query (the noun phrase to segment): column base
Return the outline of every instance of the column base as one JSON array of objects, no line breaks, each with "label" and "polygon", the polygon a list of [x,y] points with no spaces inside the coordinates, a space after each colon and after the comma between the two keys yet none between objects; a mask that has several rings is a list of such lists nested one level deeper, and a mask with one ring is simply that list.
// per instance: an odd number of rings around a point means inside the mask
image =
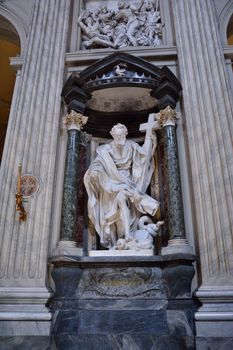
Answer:
[{"label": "column base", "polygon": [[83,256],[83,249],[79,247],[76,246],[76,242],[72,241],[68,241],[62,240],[58,242],[57,246],[52,252],[52,257],[57,256],[79,256],[79,257]]},{"label": "column base", "polygon": [[15,287],[3,288],[0,288],[0,336],[26,336],[30,335],[41,336],[47,336],[50,332],[50,323],[52,316],[51,314],[45,305],[53,294],[46,289],[48,288],[29,288]]},{"label": "column base", "polygon": [[161,255],[168,255],[180,253],[193,255],[194,254],[193,249],[188,243],[186,239],[177,238],[168,241],[168,245],[167,246],[162,248]]},{"label": "column base", "polygon": [[233,342],[233,286],[216,286],[206,286],[200,287],[198,291],[195,294],[202,303],[202,305],[195,314],[196,326],[196,348],[199,350],[210,348],[222,348],[231,350]]}]

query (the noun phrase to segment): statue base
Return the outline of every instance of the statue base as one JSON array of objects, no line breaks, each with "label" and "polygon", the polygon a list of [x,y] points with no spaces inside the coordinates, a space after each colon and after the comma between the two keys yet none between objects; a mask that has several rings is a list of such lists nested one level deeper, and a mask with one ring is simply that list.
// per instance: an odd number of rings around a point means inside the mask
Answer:
[{"label": "statue base", "polygon": [[52,309],[54,313],[52,329],[52,341],[58,350],[88,349],[95,348],[106,350],[123,349],[151,349],[156,347],[162,350],[168,350],[172,345],[172,350],[189,349],[194,349],[194,315],[196,307],[191,295],[191,284],[194,273],[193,263],[194,255],[178,254],[169,257],[155,256],[149,257],[137,256],[131,257],[127,256],[89,257],[77,258],[57,257],[50,261],[54,264],[53,277],[56,287],[56,294],[51,304]]},{"label": "statue base", "polygon": [[92,257],[101,257],[107,256],[105,257],[116,256],[120,257],[123,256],[153,256],[154,254],[154,250],[152,249],[134,250],[113,250],[109,249],[111,250],[93,250],[89,251],[89,256]]}]

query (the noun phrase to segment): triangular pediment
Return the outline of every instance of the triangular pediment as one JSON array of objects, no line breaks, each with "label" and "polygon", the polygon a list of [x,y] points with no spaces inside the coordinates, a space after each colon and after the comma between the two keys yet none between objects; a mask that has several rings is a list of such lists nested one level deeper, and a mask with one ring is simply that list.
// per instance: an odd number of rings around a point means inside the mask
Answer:
[{"label": "triangular pediment", "polygon": [[148,77],[159,82],[161,81],[162,77],[160,68],[157,67],[140,58],[134,56],[123,52],[119,53],[118,52],[110,55],[96,62],[86,69],[80,73],[80,79],[84,84],[91,80],[95,80],[98,75],[99,79],[103,75],[117,78],[121,80],[125,78],[136,78],[141,76]]}]

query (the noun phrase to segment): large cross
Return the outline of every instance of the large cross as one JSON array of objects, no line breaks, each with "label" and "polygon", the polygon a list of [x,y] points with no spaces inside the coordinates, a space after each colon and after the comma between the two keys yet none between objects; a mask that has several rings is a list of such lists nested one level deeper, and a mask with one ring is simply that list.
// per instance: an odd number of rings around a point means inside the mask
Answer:
[{"label": "large cross", "polygon": [[154,113],[149,114],[149,115],[147,123],[140,124],[139,129],[139,131],[144,132],[146,132],[145,141],[143,147],[145,150],[147,155],[146,160],[142,174],[141,185],[141,190],[146,190],[145,188],[146,178],[148,175],[149,165],[150,167],[152,156],[153,158],[153,144],[151,135],[153,131],[160,129],[161,129],[161,127],[156,119],[156,114]]},{"label": "large cross", "polygon": [[139,131],[148,133],[148,131],[151,135],[152,131],[160,129],[161,127],[156,119],[157,114],[155,113],[154,113],[149,114],[149,115],[147,123],[140,124],[139,129]]},{"label": "large cross", "polygon": [[155,113],[154,113],[149,114],[149,115],[147,123],[140,124],[139,129],[139,131],[144,132],[146,132],[145,140],[144,145],[144,149],[146,150],[147,154],[150,153],[151,149],[151,136],[152,132],[156,130],[161,129],[161,127],[156,119],[157,114]]}]

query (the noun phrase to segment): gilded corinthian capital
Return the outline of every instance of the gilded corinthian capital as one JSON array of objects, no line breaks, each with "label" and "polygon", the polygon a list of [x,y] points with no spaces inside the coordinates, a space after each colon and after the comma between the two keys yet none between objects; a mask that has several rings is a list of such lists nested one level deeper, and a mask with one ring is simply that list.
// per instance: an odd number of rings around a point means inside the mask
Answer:
[{"label": "gilded corinthian capital", "polygon": [[83,126],[87,123],[88,119],[89,118],[80,113],[78,113],[73,110],[71,110],[71,112],[63,118],[63,124],[66,126],[67,130],[81,130]]},{"label": "gilded corinthian capital", "polygon": [[156,118],[161,127],[164,127],[169,125],[171,126],[175,126],[176,122],[179,118],[179,116],[175,110],[174,110],[169,106],[166,107],[166,108],[162,110],[157,114],[157,118]]}]

